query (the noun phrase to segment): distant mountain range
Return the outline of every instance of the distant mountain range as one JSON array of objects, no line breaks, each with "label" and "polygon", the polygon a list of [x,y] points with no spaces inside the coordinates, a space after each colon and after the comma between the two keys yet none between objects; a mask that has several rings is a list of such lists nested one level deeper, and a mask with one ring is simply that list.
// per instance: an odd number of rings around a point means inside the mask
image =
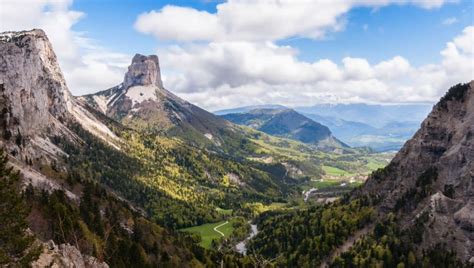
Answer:
[{"label": "distant mountain range", "polygon": [[[370,147],[377,151],[395,151],[401,148],[405,141],[412,137],[418,128],[421,122],[431,110],[432,105],[426,104],[392,105],[347,104],[339,104],[333,105],[324,104],[308,107],[297,107],[293,110],[329,128],[333,135],[343,142],[354,147]],[[280,105],[264,105],[260,106],[249,106],[231,109],[216,111],[215,114],[220,115],[242,113],[248,113],[253,110],[264,109],[276,109],[278,110],[289,109]]]},{"label": "distant mountain range", "polygon": [[327,117],[333,117],[355,122],[364,123],[377,128],[382,128],[386,125],[392,122],[404,122],[408,121],[421,123],[431,110],[433,106],[432,104],[417,104],[395,105],[356,104],[321,104],[308,107],[296,107],[295,110],[304,114],[314,114]]}]

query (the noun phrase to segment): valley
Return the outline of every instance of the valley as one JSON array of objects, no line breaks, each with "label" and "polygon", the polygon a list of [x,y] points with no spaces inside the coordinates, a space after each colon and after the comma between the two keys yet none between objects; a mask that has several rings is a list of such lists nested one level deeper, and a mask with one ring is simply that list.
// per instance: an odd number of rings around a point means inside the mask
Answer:
[{"label": "valley", "polygon": [[[93,94],[73,96],[69,90],[46,32],[38,30],[0,33],[1,64],[0,69],[0,140],[3,150],[0,156],[1,199],[6,205],[0,215],[15,224],[5,232],[12,246],[0,249],[0,264],[21,263],[28,265],[38,258],[52,267],[74,261],[61,250],[73,247],[81,263],[70,267],[281,267],[350,267],[355,262],[358,267],[375,266],[398,267],[400,263],[409,267],[430,267],[440,260],[450,267],[467,264],[472,252],[472,172],[474,111],[473,82],[453,86],[433,109],[414,136],[397,153],[347,145],[327,126],[295,110],[271,106],[228,113],[213,114],[177,96],[164,86],[158,56],[135,54],[120,84]],[[413,107],[422,115],[426,107]],[[442,243],[448,236],[452,237],[448,246]],[[355,112],[347,108],[347,117]],[[11,220],[15,214],[22,216]]]}]

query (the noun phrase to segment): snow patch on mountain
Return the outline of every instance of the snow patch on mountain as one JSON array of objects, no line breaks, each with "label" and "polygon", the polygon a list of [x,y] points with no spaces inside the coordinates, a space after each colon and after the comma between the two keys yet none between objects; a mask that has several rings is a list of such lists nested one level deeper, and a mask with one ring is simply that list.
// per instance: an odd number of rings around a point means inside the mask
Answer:
[{"label": "snow patch on mountain", "polygon": [[127,91],[126,96],[132,100],[133,104],[132,106],[136,105],[148,100],[156,101],[157,100],[156,91],[156,86],[152,85],[148,85],[146,86],[136,86],[130,87]]}]

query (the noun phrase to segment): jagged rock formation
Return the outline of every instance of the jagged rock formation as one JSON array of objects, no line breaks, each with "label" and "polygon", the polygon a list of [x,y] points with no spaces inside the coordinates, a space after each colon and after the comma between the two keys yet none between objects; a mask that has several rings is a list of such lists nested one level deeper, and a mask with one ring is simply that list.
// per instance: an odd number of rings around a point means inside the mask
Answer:
[{"label": "jagged rock formation", "polygon": [[251,127],[271,135],[297,140],[306,143],[319,145],[322,147],[347,147],[346,145],[336,139],[332,134],[329,128],[302,115],[291,109],[283,108],[278,109],[256,109],[243,113],[235,113],[222,115],[221,117],[234,123]]},{"label": "jagged rock formation", "polygon": [[156,55],[147,56],[136,54],[133,58],[123,81],[120,85],[94,94],[78,97],[79,100],[88,104],[102,113],[130,127],[137,129],[146,129],[158,132],[184,136],[193,141],[203,140],[219,146],[224,140],[223,133],[233,131],[233,125],[226,121],[188,102],[183,100],[164,88],[162,83],[158,58]]},{"label": "jagged rock formation", "polygon": [[379,197],[381,201],[378,208],[381,213],[396,212],[400,216],[402,227],[407,228],[413,225],[415,220],[422,215],[428,216],[428,220],[424,224],[423,241],[420,248],[425,249],[440,243],[446,243],[449,249],[454,249],[462,260],[467,260],[474,256],[474,127],[474,81],[467,84],[454,86],[449,91],[434,108],[413,138],[407,142],[389,165],[382,171],[374,173],[356,195],[371,195]]}]

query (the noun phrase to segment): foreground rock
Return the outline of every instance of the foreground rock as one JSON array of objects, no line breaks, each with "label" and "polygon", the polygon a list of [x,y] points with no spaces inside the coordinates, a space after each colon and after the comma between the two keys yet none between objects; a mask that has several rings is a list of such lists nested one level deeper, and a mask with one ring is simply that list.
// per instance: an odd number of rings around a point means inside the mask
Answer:
[{"label": "foreground rock", "polygon": [[62,244],[58,246],[52,241],[43,244],[43,251],[37,260],[30,265],[35,268],[50,267],[57,268],[61,267],[80,268],[107,268],[109,267],[106,263],[98,261],[95,257],[87,256],[82,255],[80,251],[75,247],[71,245],[67,244]]}]

